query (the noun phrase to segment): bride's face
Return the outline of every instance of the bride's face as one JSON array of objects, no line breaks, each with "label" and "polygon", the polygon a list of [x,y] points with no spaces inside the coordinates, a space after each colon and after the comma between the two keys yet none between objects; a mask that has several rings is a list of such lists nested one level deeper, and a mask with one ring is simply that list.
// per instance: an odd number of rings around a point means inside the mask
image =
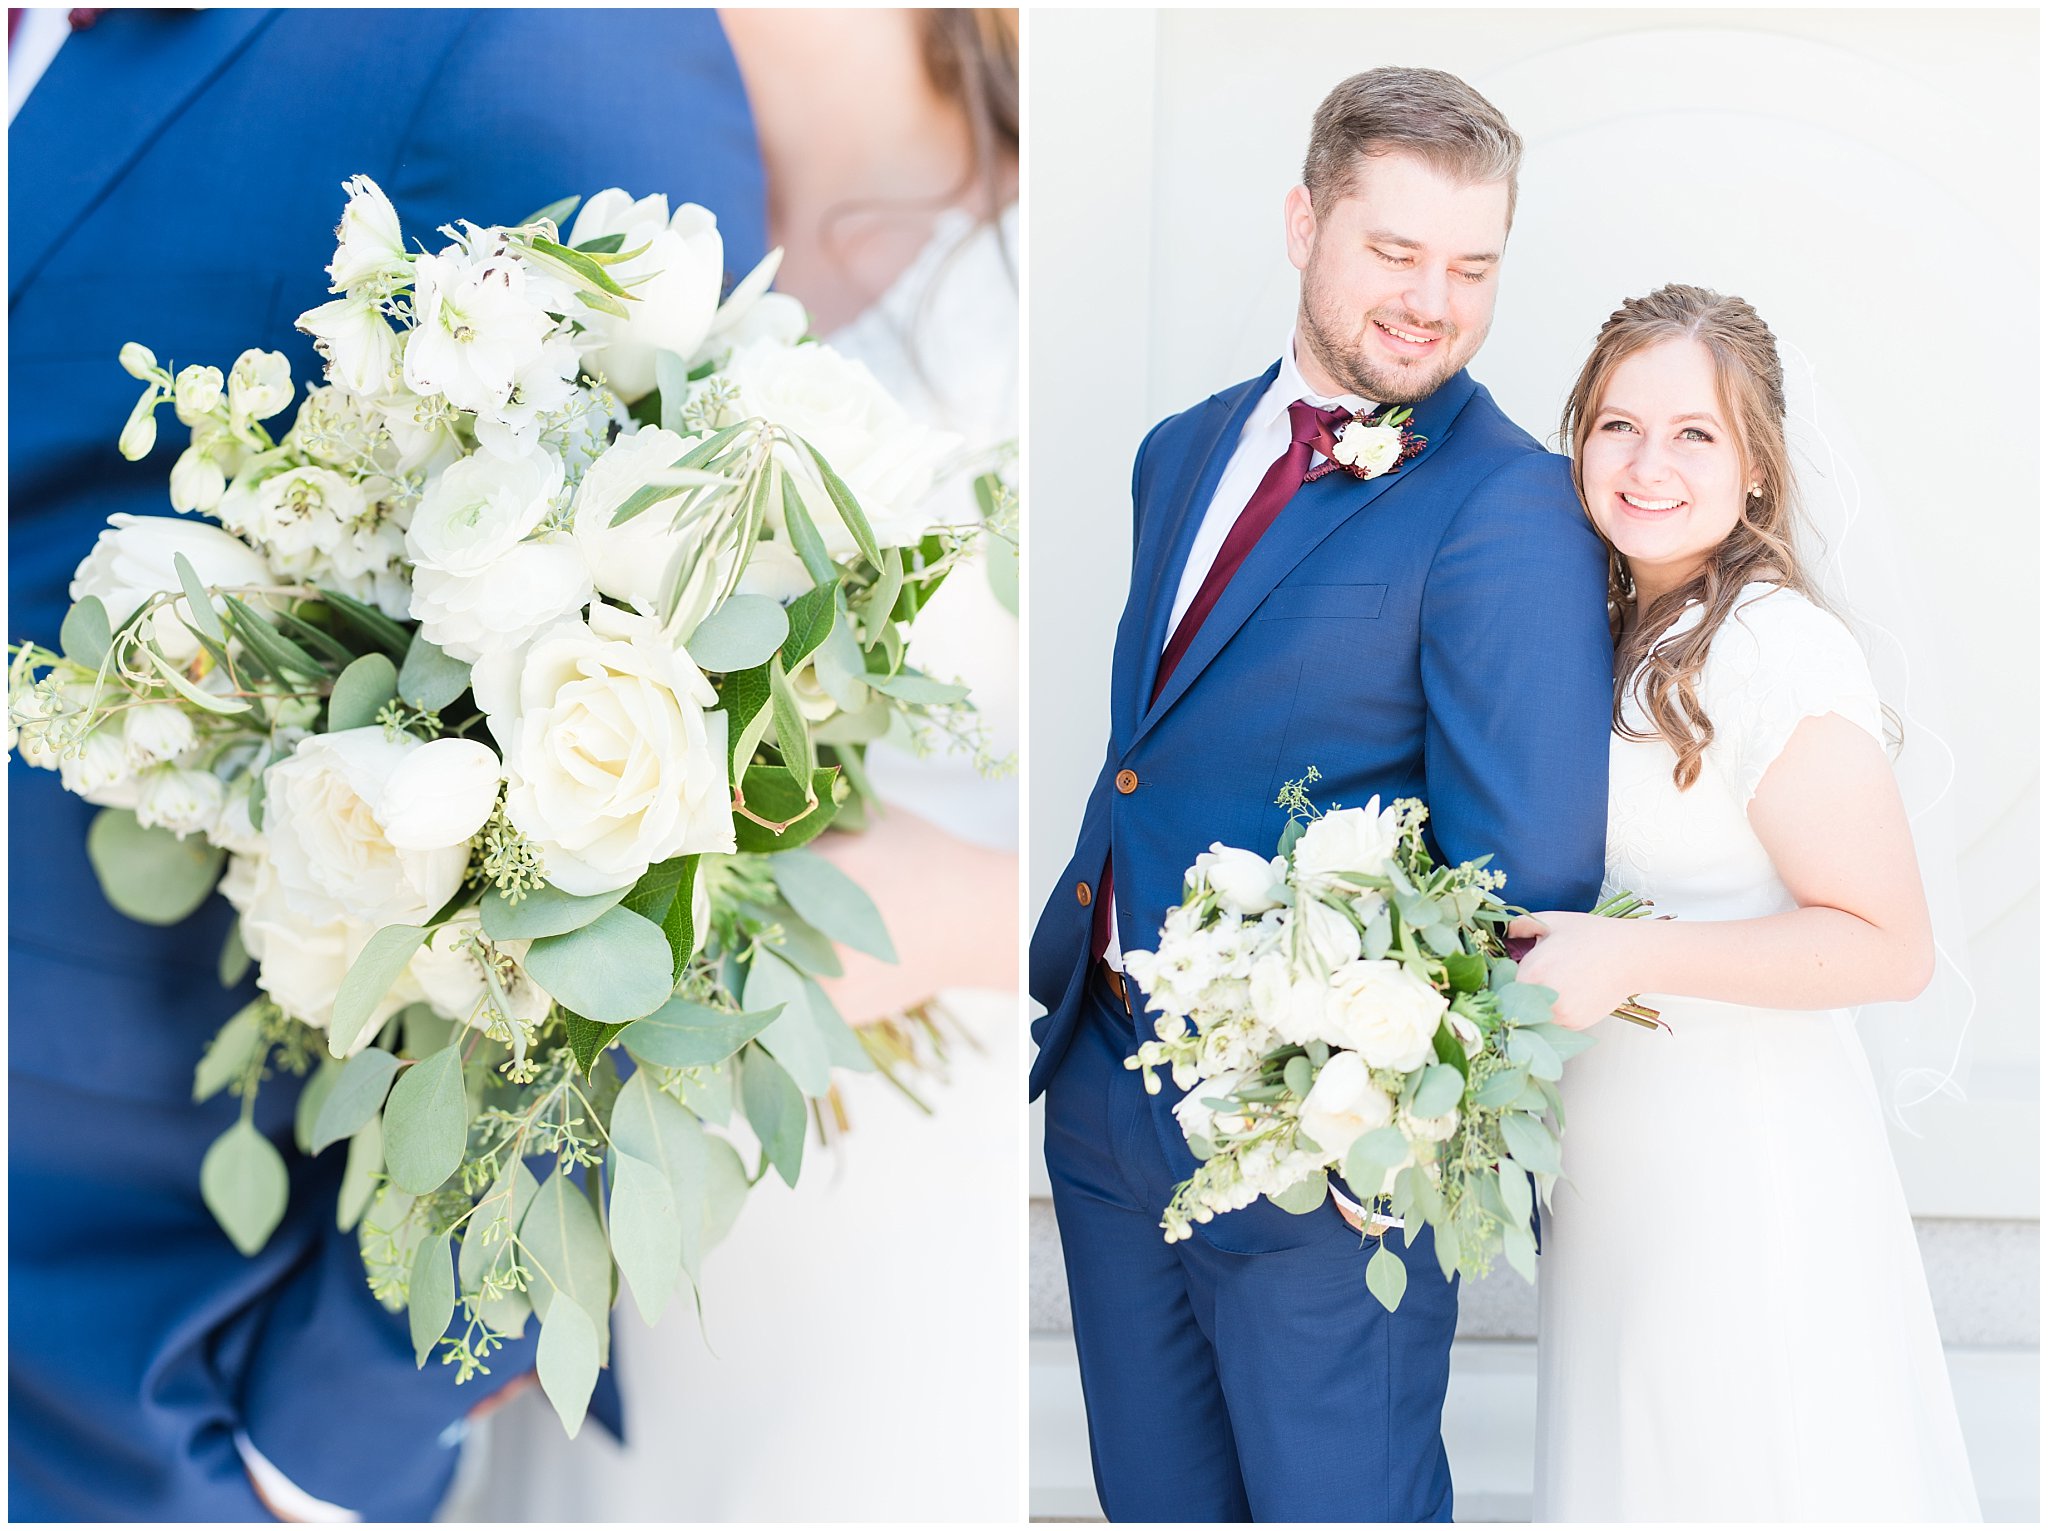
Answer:
[{"label": "bride's face", "polygon": [[1738,441],[1719,397],[1712,358],[1699,342],[1683,338],[1664,341],[1631,354],[1614,368],[1595,407],[1591,428],[1581,449],[1580,475],[1590,514],[1601,532],[1628,560],[1639,587],[1660,593],[1690,580],[1740,520],[1748,481]]},{"label": "bride's face", "polygon": [[[1490,329],[1508,226],[1508,183],[1460,183],[1407,153],[1376,154],[1358,166],[1349,194],[1316,209],[1302,186],[1290,192],[1286,209],[1289,256],[1303,277],[1299,329],[1308,355],[1301,358],[1310,383],[1335,382],[1337,389],[1383,403],[1414,403],[1432,393],[1472,358]],[[1328,377],[1315,378],[1311,361]]]}]

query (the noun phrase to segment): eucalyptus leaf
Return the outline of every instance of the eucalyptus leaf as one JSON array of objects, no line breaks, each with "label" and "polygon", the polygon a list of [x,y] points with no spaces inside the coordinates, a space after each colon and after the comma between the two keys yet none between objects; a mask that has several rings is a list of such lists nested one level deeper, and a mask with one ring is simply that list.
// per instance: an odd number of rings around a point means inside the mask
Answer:
[{"label": "eucalyptus leaf", "polygon": [[488,1275],[501,1285],[517,1257],[513,1237],[539,1189],[539,1183],[522,1162],[515,1159],[501,1172],[466,1223],[458,1264],[460,1289],[467,1293],[478,1293]]},{"label": "eucalyptus leaf", "polygon": [[707,1254],[724,1240],[736,1223],[752,1185],[746,1167],[734,1146],[724,1138],[707,1133],[708,1164],[705,1188],[702,1251]]},{"label": "eucalyptus leaf", "polygon": [[769,596],[735,593],[700,622],[683,644],[692,660],[699,668],[716,673],[738,672],[761,665],[780,652],[790,632],[789,616],[781,604]]},{"label": "eucalyptus leaf", "polygon": [[1313,1067],[1306,1056],[1298,1055],[1289,1059],[1283,1069],[1283,1079],[1288,1091],[1298,1097],[1307,1097],[1312,1084]]},{"label": "eucalyptus leaf", "polygon": [[964,700],[969,694],[968,686],[940,681],[914,671],[905,670],[893,675],[868,674],[867,682],[872,688],[900,701],[915,704],[939,705]]},{"label": "eucalyptus leaf", "polygon": [[1503,1202],[1511,1220],[1524,1224],[1528,1223],[1534,1212],[1533,1195],[1526,1172],[1510,1161],[1498,1164],[1495,1179]]},{"label": "eucalyptus leaf", "polygon": [[1354,1142],[1346,1154],[1344,1170],[1346,1180],[1362,1192],[1380,1183],[1386,1172],[1406,1164],[1410,1149],[1400,1129],[1390,1126],[1364,1134]]},{"label": "eucalyptus leaf", "polygon": [[660,927],[625,908],[613,907],[579,929],[534,940],[523,962],[533,980],[563,1005],[590,1020],[615,1023],[631,1022],[656,1011],[672,995],[672,958],[668,940]]},{"label": "eucalyptus leaf", "polygon": [[335,681],[328,703],[328,726],[330,731],[337,732],[372,726],[383,708],[398,697],[398,672],[391,659],[382,653],[370,653],[353,660]]},{"label": "eucalyptus leaf", "polygon": [[683,1269],[682,1230],[670,1182],[657,1168],[622,1151],[615,1155],[609,1221],[610,1246],[620,1273],[645,1323],[655,1324],[673,1294]]},{"label": "eucalyptus leaf", "polygon": [[1283,1210],[1296,1215],[1306,1215],[1321,1207],[1327,1196],[1327,1176],[1320,1170],[1308,1177],[1290,1186],[1270,1199]]},{"label": "eucalyptus leaf", "polygon": [[741,1060],[740,1088],[742,1108],[769,1161],[786,1184],[794,1186],[801,1168],[808,1119],[803,1095],[784,1067],[756,1045],[751,1045]]},{"label": "eucalyptus leaf", "polygon": [[341,1076],[342,1064],[330,1057],[323,1056],[312,1075],[300,1092],[294,1111],[294,1143],[302,1154],[311,1155],[312,1132],[322,1106]]},{"label": "eucalyptus leaf", "polygon": [[377,1177],[383,1169],[383,1154],[381,1118],[373,1118],[351,1138],[337,1199],[337,1230],[346,1232],[355,1227],[364,1214],[377,1188]]},{"label": "eucalyptus leaf", "polygon": [[876,1071],[877,1064],[867,1051],[854,1029],[848,1025],[820,984],[812,977],[805,975],[806,996],[812,1020],[824,1039],[829,1059],[834,1068],[863,1073]]},{"label": "eucalyptus leaf", "polygon": [[376,1011],[429,933],[424,927],[412,925],[390,925],[375,931],[351,965],[337,990],[328,1035],[329,1052],[336,1057],[346,1057],[370,1024]]},{"label": "eucalyptus leaf", "polygon": [[453,1044],[407,1068],[391,1089],[383,1116],[384,1157],[394,1183],[406,1191],[423,1195],[438,1189],[461,1164],[468,1124],[468,1110],[459,1045]]},{"label": "eucalyptus leaf", "polygon": [[537,1376],[567,1435],[573,1439],[579,1431],[595,1388],[601,1363],[600,1334],[594,1319],[576,1302],[560,1302],[542,1315],[542,1326],[536,1354]]},{"label": "eucalyptus leaf", "polygon": [[518,1234],[533,1273],[528,1295],[543,1322],[562,1299],[592,1314],[608,1314],[610,1303],[611,1257],[592,1206],[572,1180],[558,1167],[543,1183],[527,1209]]},{"label": "eucalyptus leaf", "polygon": [[494,888],[485,893],[478,906],[483,932],[493,943],[567,934],[584,927],[626,898],[629,886],[590,896],[572,895],[547,884],[525,893],[515,904]]},{"label": "eucalyptus leaf", "polygon": [[1549,1021],[1557,994],[1547,987],[1514,981],[1496,991],[1495,998],[1503,1018],[1518,1025],[1536,1024]]},{"label": "eucalyptus leaf", "polygon": [[252,961],[243,939],[239,917],[230,927],[217,963],[217,975],[223,988],[230,989],[237,987],[248,974]]},{"label": "eucalyptus leaf", "polygon": [[1367,1263],[1366,1282],[1368,1289],[1388,1313],[1397,1311],[1405,1292],[1408,1280],[1405,1264],[1387,1245],[1383,1237],[1380,1247]]},{"label": "eucalyptus leaf", "polygon": [[1474,1104],[1481,1107],[1492,1108],[1511,1105],[1523,1092],[1528,1082],[1527,1072],[1520,1068],[1507,1068],[1490,1075],[1475,1091],[1472,1098]]},{"label": "eucalyptus leaf", "polygon": [[414,708],[437,713],[455,701],[471,684],[470,665],[448,655],[419,632],[412,637],[397,682],[398,695]]},{"label": "eucalyptus leaf", "polygon": [[112,628],[106,607],[98,596],[86,595],[71,606],[60,628],[59,645],[65,656],[86,669],[97,671],[105,660],[112,646]]},{"label": "eucalyptus leaf", "polygon": [[1439,1063],[1428,1066],[1423,1072],[1410,1108],[1411,1114],[1419,1118],[1434,1118],[1442,1116],[1454,1108],[1462,1097],[1464,1082],[1462,1074],[1450,1065]]},{"label": "eucalyptus leaf", "polygon": [[1562,1169],[1557,1142],[1540,1120],[1525,1112],[1514,1112],[1502,1117],[1501,1128],[1504,1142],[1516,1162],[1534,1172],[1554,1174]]},{"label": "eucalyptus leaf", "polygon": [[854,880],[825,858],[802,849],[774,854],[767,863],[783,896],[797,913],[834,941],[890,963],[898,959],[876,904]]},{"label": "eucalyptus leaf", "polygon": [[1520,1026],[1519,1033],[1542,1038],[1562,1061],[1567,1061],[1596,1044],[1597,1039],[1584,1030],[1574,1030],[1551,1022]]},{"label": "eucalyptus leaf", "polygon": [[200,1167],[200,1184],[203,1201],[236,1248],[247,1257],[260,1251],[283,1217],[288,1200],[289,1178],[281,1153],[245,1118],[240,1118],[208,1148]]},{"label": "eucalyptus leaf", "polygon": [[676,1091],[685,1107],[705,1123],[722,1127],[730,1124],[736,1090],[736,1064],[723,1063],[687,1071],[676,1076]]},{"label": "eucalyptus leaf", "polygon": [[423,1241],[413,1259],[408,1290],[408,1321],[417,1367],[423,1367],[436,1342],[444,1335],[455,1310],[456,1292],[449,1233],[444,1231]]},{"label": "eucalyptus leaf", "polygon": [[350,1058],[340,1069],[338,1079],[329,1092],[312,1129],[307,1152],[316,1155],[333,1143],[354,1135],[382,1108],[393,1078],[401,1066],[399,1059],[382,1049],[370,1047]]},{"label": "eucalyptus leaf", "polygon": [[246,1005],[229,1019],[211,1041],[195,1069],[193,1095],[195,1103],[209,1099],[233,1081],[249,1063],[262,1041],[261,1023],[265,1001],[259,1000]]},{"label": "eucalyptus leaf", "polygon": [[175,925],[191,915],[206,901],[219,879],[227,854],[196,834],[182,840],[161,827],[143,827],[130,809],[102,809],[93,820],[87,835],[87,855],[109,904],[127,917],[153,925]]},{"label": "eucalyptus leaf", "polygon": [[831,1061],[821,1029],[814,1023],[802,975],[772,951],[758,951],[748,971],[741,1003],[751,1012],[781,1008],[777,1018],[761,1031],[756,1042],[779,1062],[804,1095],[815,1098],[828,1093],[831,1083]]},{"label": "eucalyptus leaf", "polygon": [[627,1052],[644,1063],[677,1068],[702,1068],[724,1062],[778,1017],[779,1007],[761,1011],[725,1012],[677,997],[649,1016],[635,1022],[619,1035]]},{"label": "eucalyptus leaf", "polygon": [[1533,1239],[1525,1224],[1510,1223],[1503,1226],[1502,1233],[1503,1252],[1511,1266],[1529,1282],[1533,1284],[1536,1280],[1536,1251]]},{"label": "eucalyptus leaf", "polygon": [[1524,1066],[1532,1078],[1555,1081],[1563,1076],[1563,1061],[1547,1039],[1530,1027],[1517,1027],[1509,1032],[1506,1043],[1507,1054],[1511,1061]]}]

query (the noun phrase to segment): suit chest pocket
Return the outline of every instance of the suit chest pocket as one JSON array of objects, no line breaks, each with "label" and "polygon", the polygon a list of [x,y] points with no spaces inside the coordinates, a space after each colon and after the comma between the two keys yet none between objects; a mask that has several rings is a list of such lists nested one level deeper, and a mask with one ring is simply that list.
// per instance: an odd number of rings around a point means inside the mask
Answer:
[{"label": "suit chest pocket", "polygon": [[1272,590],[1254,614],[1257,620],[1326,619],[1368,620],[1380,618],[1384,608],[1388,587],[1383,583],[1283,584]]}]

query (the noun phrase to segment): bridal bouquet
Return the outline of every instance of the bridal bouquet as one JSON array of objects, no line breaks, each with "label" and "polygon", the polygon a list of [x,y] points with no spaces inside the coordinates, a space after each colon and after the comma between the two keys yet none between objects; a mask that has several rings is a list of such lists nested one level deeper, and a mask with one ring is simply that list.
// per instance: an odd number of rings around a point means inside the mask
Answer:
[{"label": "bridal bouquet", "polygon": [[[831,823],[859,823],[869,741],[973,729],[965,691],[904,664],[907,630],[971,538],[924,525],[918,509],[956,444],[908,418],[860,366],[807,339],[801,305],[772,291],[773,255],[720,302],[724,251],[711,213],[612,190],[505,227],[451,226],[439,252],[408,251],[389,200],[363,177],[349,182],[327,302],[300,317],[327,367],[277,434],[295,389],[284,356],[251,349],[229,367],[163,365],[136,343],[120,359],[145,389],[119,440],[131,461],[149,454],[165,402],[192,434],[169,476],[174,518],[115,515],[77,571],[58,648],[14,646],[8,744],[101,809],[84,847],[111,903],[137,920],[172,925],[220,890],[240,915],[219,966],[231,987],[253,966],[260,997],[229,1019],[196,1065],[196,1098],[232,1091],[243,1109],[203,1161],[202,1195],[236,1246],[254,1253],[285,1214],[288,1169],[251,1117],[259,1086],[277,1070],[306,1074],[295,1136],[307,1155],[347,1144],[338,1220],[357,1231],[372,1290],[409,1317],[420,1364],[438,1347],[464,1381],[536,1317],[540,1381],[573,1434],[606,1356],[609,1311],[621,1281],[650,1322],[688,1284],[767,1169],[795,1182],[811,1117],[839,1070],[874,1066],[816,980],[840,972],[833,941],[894,959],[873,903],[806,845]],[[763,1153],[751,1171],[723,1131],[738,1114]]]},{"label": "bridal bouquet", "polygon": [[[1276,857],[1216,844],[1188,871],[1183,902],[1168,912],[1156,951],[1127,953],[1125,966],[1159,1012],[1155,1039],[1126,1061],[1157,1094],[1161,1066],[1186,1093],[1174,1112],[1200,1168],[1177,1188],[1161,1222],[1169,1242],[1263,1195],[1294,1214],[1320,1208],[1333,1170],[1360,1196],[1430,1225],[1443,1274],[1484,1274],[1500,1251],[1526,1279],[1534,1280],[1531,1176],[1546,1202],[1561,1167],[1559,1141],[1544,1116],[1565,1117],[1556,1086],[1566,1061],[1592,1040],[1550,1022],[1552,990],[1518,982],[1503,930],[1516,913],[1496,896],[1505,879],[1481,859],[1450,868],[1435,863],[1421,836],[1427,809],[1414,799],[1322,813],[1309,798],[1314,768],[1279,795],[1291,814]],[[1383,1243],[1366,1267],[1367,1286],[1390,1312],[1405,1293],[1406,1267]],[[1625,898],[1598,912],[1621,915],[1644,907]]]}]

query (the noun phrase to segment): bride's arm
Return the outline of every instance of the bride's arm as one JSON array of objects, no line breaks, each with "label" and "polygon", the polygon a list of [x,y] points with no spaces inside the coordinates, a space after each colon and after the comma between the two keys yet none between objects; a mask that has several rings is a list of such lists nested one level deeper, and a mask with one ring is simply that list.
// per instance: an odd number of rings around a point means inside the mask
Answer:
[{"label": "bride's arm", "polygon": [[[1521,966],[1522,979],[1558,990],[1557,1020],[1576,1029],[1591,1025],[1636,992],[1682,995],[1769,1008],[1813,1010],[1909,998],[1923,990],[1933,973],[1934,944],[1908,822],[1889,764],[1872,736],[1840,716],[1826,714],[1804,719],[1764,776],[1748,809],[1749,820],[1799,907],[1783,914],[1737,921],[1613,920],[1549,911],[1535,917],[1550,931]],[[1537,934],[1536,926],[1517,925],[1514,934]]]}]

